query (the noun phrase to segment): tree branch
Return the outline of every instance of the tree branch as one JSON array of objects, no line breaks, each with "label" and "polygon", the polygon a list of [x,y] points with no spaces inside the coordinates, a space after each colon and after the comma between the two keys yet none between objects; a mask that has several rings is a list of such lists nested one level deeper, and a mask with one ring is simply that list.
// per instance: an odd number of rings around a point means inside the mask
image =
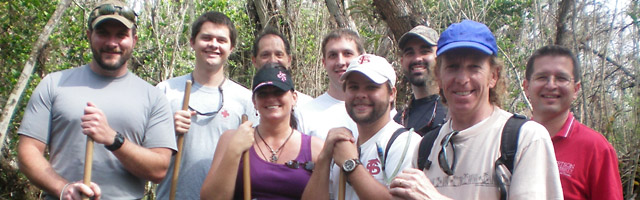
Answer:
[{"label": "tree branch", "polygon": [[[69,7],[71,0],[61,0],[52,16],[44,27],[42,32],[32,48],[31,53],[20,75],[18,82],[8,98],[7,103],[2,111],[0,121],[0,150],[3,147],[9,128],[10,123],[12,118],[15,113],[17,105],[21,98],[29,81],[31,75],[33,74],[38,55],[47,43],[52,32],[59,22],[65,10]],[[1,157],[2,151],[1,150],[0,155]]]},{"label": "tree branch", "polygon": [[633,80],[636,80],[636,77],[627,69],[621,64],[611,58],[606,56],[605,54],[601,53],[598,51],[589,47],[589,46],[583,43],[582,44],[579,48],[584,50],[589,51],[596,55],[602,59],[613,65],[617,67],[612,73],[619,70],[623,71],[623,73]]}]

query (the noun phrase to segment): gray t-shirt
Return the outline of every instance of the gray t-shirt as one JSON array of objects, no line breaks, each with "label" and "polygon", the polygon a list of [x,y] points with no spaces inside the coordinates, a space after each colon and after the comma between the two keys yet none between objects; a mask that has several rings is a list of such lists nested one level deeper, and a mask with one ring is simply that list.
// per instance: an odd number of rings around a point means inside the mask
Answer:
[{"label": "gray t-shirt", "polygon": [[[123,76],[115,78],[98,75],[91,70],[88,65],[49,74],[37,86],[29,101],[18,134],[31,137],[47,144],[50,155],[49,161],[56,172],[69,181],[79,181],[83,179],[83,173],[86,141],[87,137],[82,133],[81,120],[88,102],[92,102],[104,112],[111,128],[121,133],[127,138],[127,142],[132,142],[146,148],[169,148],[176,151],[172,114],[167,100],[160,91],[130,72]],[[102,145],[97,144],[94,149],[92,175],[92,181],[100,186],[102,193],[102,199],[138,199],[143,197],[146,180],[141,179],[128,172],[116,157]],[[49,195],[46,199],[58,199]]]},{"label": "gray t-shirt", "polygon": [[[210,168],[217,145],[219,139],[223,132],[230,129],[235,129],[240,125],[242,114],[247,114],[249,120],[256,124],[258,120],[251,98],[252,94],[251,91],[236,83],[231,80],[226,79],[222,85],[222,94],[217,87],[209,87],[203,86],[197,83],[193,84],[190,95],[190,107],[203,114],[217,112],[215,115],[202,115],[198,114],[192,117],[189,131],[184,137],[184,142],[183,151],[176,195],[176,199],[200,199],[200,190],[206,176]],[[157,87],[165,93],[171,105],[173,112],[182,109],[182,105],[186,80],[191,80],[191,74],[173,78],[158,84]],[[172,175],[174,170],[175,155],[172,159],[171,165],[166,177],[159,185],[157,191],[157,199],[163,200],[169,199]],[[223,102],[220,97],[224,98]]]}]

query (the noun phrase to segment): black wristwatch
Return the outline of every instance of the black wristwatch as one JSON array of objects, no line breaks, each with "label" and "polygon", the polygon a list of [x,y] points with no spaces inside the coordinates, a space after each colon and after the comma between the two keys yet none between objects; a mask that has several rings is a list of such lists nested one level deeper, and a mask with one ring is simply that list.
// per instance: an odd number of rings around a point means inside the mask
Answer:
[{"label": "black wristwatch", "polygon": [[114,142],[110,145],[105,145],[105,148],[109,150],[110,151],[114,151],[120,148],[124,142],[125,138],[124,137],[120,132],[115,132],[117,133],[115,137]]},{"label": "black wristwatch", "polygon": [[342,170],[348,174],[351,172],[353,172],[357,166],[362,164],[360,160],[357,158],[353,158],[355,159],[349,159],[345,161],[344,162],[342,166]]}]

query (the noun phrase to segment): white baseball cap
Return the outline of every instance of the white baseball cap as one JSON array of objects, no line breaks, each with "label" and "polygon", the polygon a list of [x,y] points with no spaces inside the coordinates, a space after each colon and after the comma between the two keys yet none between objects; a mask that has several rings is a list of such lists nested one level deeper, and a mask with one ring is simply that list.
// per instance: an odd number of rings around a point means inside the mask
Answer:
[{"label": "white baseball cap", "polygon": [[346,71],[340,78],[341,82],[345,80],[347,76],[353,72],[359,72],[367,77],[377,84],[382,84],[388,81],[390,81],[392,87],[395,87],[396,77],[395,71],[392,66],[385,58],[371,54],[364,54],[351,61]]}]

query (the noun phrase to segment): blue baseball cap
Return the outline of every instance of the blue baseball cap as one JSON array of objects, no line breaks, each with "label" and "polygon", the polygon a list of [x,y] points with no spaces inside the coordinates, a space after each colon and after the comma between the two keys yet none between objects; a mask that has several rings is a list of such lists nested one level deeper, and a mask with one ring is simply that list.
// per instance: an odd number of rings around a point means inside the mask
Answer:
[{"label": "blue baseball cap", "polygon": [[458,48],[471,48],[479,50],[485,54],[497,56],[498,54],[498,49],[495,38],[487,26],[478,22],[470,20],[463,20],[462,22],[450,25],[441,35],[437,43],[438,48],[436,54],[438,56],[450,50]]}]

